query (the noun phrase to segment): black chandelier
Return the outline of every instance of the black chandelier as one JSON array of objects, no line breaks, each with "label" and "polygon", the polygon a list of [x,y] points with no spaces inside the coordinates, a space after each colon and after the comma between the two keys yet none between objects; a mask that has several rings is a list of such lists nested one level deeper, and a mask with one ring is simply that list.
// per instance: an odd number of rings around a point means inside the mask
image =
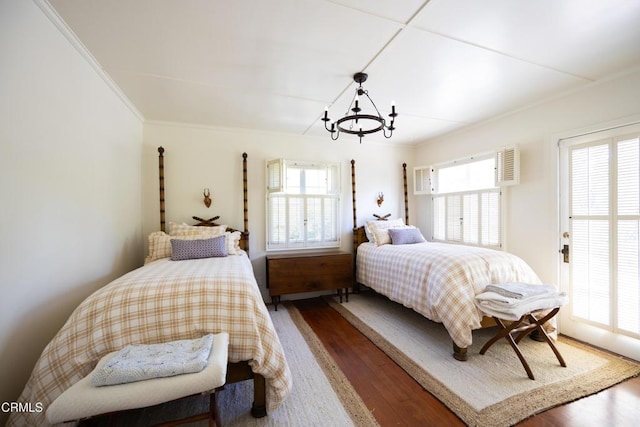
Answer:
[{"label": "black chandelier", "polygon": [[[385,138],[390,138],[395,129],[394,124],[395,117],[398,115],[395,110],[395,105],[392,101],[391,107],[390,122],[387,126],[386,120],[382,116],[367,91],[362,87],[362,83],[367,80],[368,74],[360,72],[353,75],[354,81],[359,84],[355,91],[354,96],[344,116],[331,124],[330,128],[328,124],[331,120],[328,116],[328,107],[325,107],[324,116],[321,120],[325,122],[325,129],[331,133],[332,140],[337,140],[341,132],[357,135],[360,139],[360,144],[365,135],[382,131]],[[360,107],[360,97],[365,95],[376,111],[377,115],[367,114],[358,114],[363,110]]]}]

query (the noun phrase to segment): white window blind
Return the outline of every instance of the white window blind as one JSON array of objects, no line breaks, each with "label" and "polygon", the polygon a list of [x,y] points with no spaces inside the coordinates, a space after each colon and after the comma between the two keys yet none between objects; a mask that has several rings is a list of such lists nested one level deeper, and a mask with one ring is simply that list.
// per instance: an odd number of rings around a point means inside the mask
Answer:
[{"label": "white window blind", "polygon": [[501,223],[501,189],[487,189],[469,193],[463,193],[436,195],[432,196],[433,224],[432,240],[444,241],[497,248],[501,247],[500,237]]},{"label": "white window blind", "polygon": [[340,246],[339,223],[340,201],[340,168],[338,163],[318,163],[283,160],[267,161],[267,250],[328,247],[336,247]]},{"label": "white window blind", "polygon": [[432,183],[433,187],[432,206],[432,240],[497,248],[501,247],[501,229],[502,219],[501,198],[502,192],[495,182],[496,157],[494,153],[489,153],[461,161],[457,161],[443,164],[432,167]]},{"label": "white window blind", "polygon": [[639,248],[640,240],[640,138],[630,138],[618,141],[617,146],[617,231],[617,310],[618,328],[640,336],[640,270],[639,266],[640,252]]},{"label": "white window blind", "polygon": [[640,142],[638,137],[615,137],[570,147],[569,165],[570,177],[570,201],[569,205],[571,245],[572,250],[570,268],[572,288],[573,315],[615,331],[640,337],[640,270],[639,266],[640,224]]}]

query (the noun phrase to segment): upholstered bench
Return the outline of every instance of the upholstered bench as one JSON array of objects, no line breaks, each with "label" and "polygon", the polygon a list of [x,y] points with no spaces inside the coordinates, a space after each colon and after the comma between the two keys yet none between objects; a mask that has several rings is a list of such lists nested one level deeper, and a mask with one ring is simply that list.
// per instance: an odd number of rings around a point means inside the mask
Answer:
[{"label": "upholstered bench", "polygon": [[210,394],[210,405],[209,412],[196,415],[162,424],[164,426],[172,426],[188,422],[209,419],[209,426],[220,425],[220,418],[215,399],[215,391],[225,384],[226,377],[229,337],[227,333],[220,333],[213,336],[213,344],[206,367],[200,372],[150,379],[122,384],[97,387],[91,384],[91,375],[106,364],[117,352],[109,353],[100,360],[92,373],[82,379],[61,394],[46,410],[46,419],[53,424],[80,420],[100,415],[147,407],[198,394]]}]

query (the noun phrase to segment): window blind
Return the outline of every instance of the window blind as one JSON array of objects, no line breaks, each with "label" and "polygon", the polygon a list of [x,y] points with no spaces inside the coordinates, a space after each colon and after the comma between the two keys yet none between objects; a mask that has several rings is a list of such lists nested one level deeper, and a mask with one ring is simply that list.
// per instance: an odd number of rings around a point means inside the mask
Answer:
[{"label": "window blind", "polygon": [[639,248],[640,242],[640,142],[639,137],[620,140],[617,144],[617,237],[617,246],[616,250],[617,262],[617,310],[618,328],[636,334],[640,334],[640,270],[639,266],[640,252]]},{"label": "window blind", "polygon": [[570,270],[572,287],[573,315],[613,330],[636,336],[640,335],[640,270],[639,266],[640,246],[640,142],[638,137],[616,137],[574,146],[570,148],[570,220],[572,251]]}]

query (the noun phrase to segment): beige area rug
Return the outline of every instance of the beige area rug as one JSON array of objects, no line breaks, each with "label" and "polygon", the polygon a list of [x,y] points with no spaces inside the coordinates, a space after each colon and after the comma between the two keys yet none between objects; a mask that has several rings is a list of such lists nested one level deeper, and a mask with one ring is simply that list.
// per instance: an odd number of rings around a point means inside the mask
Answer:
[{"label": "beige area rug", "polygon": [[595,393],[639,374],[640,365],[590,348],[561,336],[556,345],[568,365],[562,368],[547,343],[525,339],[519,344],[537,380],[530,380],[515,353],[506,340],[497,341],[483,356],[478,353],[483,344],[495,334],[495,328],[473,331],[474,344],[468,349],[469,361],[457,362],[452,356],[452,342],[443,325],[428,320],[415,312],[372,292],[350,295],[348,303],[340,304],[330,297],[329,303],[423,386],[440,400],[470,426],[509,426],[546,409]]},{"label": "beige area rug", "polygon": [[[351,385],[296,309],[287,302],[278,306],[278,311],[270,310],[273,322],[284,349],[292,375],[293,390],[290,396],[274,413],[262,418],[253,418],[250,413],[253,394],[253,386],[251,381],[225,385],[225,389],[218,393],[217,400],[223,427],[342,426],[377,426],[375,419]],[[113,425],[133,427],[149,426],[160,422],[208,411],[208,397],[197,397],[159,405],[150,409],[131,411],[116,417]],[[184,425],[202,427],[208,425],[206,421]],[[90,423],[91,426],[103,425],[99,423]]]}]

